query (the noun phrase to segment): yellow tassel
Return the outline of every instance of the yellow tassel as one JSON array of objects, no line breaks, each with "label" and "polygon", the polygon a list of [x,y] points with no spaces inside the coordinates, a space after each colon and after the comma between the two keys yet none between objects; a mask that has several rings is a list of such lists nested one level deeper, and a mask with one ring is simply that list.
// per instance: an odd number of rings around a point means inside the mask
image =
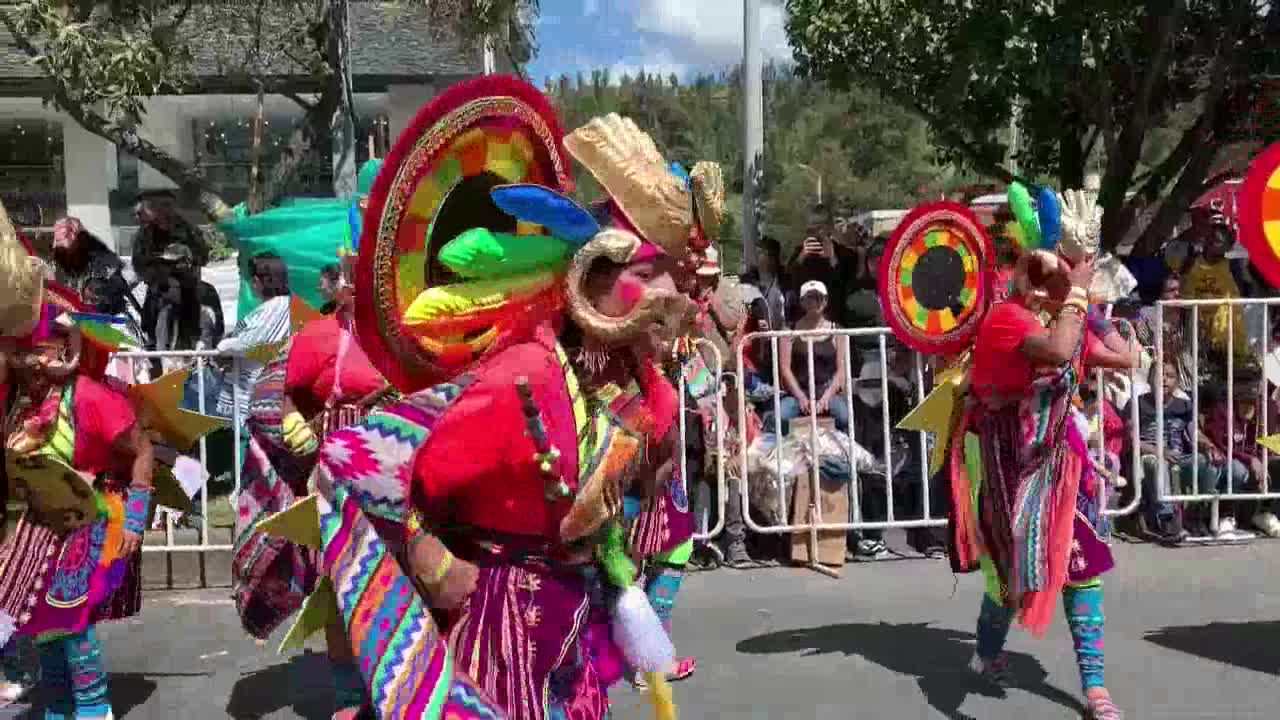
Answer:
[{"label": "yellow tassel", "polygon": [[644,673],[645,681],[649,689],[649,698],[654,708],[656,720],[677,720],[678,716],[677,709],[674,703],[673,692],[664,673]]}]

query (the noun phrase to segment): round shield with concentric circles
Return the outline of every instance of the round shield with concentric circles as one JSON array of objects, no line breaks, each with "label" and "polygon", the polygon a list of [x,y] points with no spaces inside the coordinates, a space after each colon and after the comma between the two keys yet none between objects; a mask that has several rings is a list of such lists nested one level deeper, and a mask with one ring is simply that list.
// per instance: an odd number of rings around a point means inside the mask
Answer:
[{"label": "round shield with concentric circles", "polygon": [[1257,267],[1272,286],[1280,288],[1280,142],[1270,146],[1255,159],[1251,165],[1240,196],[1239,218],[1241,241],[1247,249],[1250,261]]},{"label": "round shield with concentric circles", "polygon": [[971,343],[990,303],[989,270],[994,251],[991,239],[971,209],[957,203],[941,202],[916,208],[907,215],[895,231],[881,259],[879,270],[879,294],[886,322],[899,340],[920,352],[940,354],[959,352]]},{"label": "round shield with concentric circles", "polygon": [[[563,133],[551,102],[535,88],[517,79],[491,76],[455,85],[424,107],[400,137],[377,174],[363,218],[355,281],[355,326],[362,348],[380,372],[398,389],[410,393],[453,378],[509,340],[527,333],[541,319],[559,312],[564,303],[560,286],[550,274],[486,293],[471,292],[467,281],[451,273],[438,258],[442,246],[474,227],[518,235],[542,235],[542,228],[519,222],[495,206],[490,194],[494,186],[531,183],[567,193],[573,187],[569,159],[563,148]],[[413,302],[429,289],[447,287],[458,291],[440,302],[445,311],[411,328],[404,316]],[[461,302],[466,311],[451,312]]]}]

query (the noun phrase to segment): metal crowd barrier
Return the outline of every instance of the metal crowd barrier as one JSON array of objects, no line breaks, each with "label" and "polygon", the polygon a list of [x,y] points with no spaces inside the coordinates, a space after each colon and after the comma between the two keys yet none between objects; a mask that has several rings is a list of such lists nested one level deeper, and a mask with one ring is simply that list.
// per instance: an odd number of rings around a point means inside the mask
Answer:
[{"label": "metal crowd barrier", "polygon": [[[784,393],[780,363],[791,361],[780,354],[781,339],[805,343],[809,382],[807,393],[810,409],[808,416],[810,452],[809,473],[810,490],[807,522],[790,522],[784,519],[795,514],[791,501],[793,494],[785,473],[783,452],[779,449],[775,458],[779,489],[778,507],[782,522],[763,526],[752,517],[747,479],[750,472],[745,424],[738,427],[740,443],[738,459],[743,479],[740,486],[745,524],[754,532],[768,534],[810,533],[811,542],[816,543],[818,532],[933,528],[947,525],[946,515],[934,515],[932,478],[929,473],[930,433],[919,432],[918,452],[919,474],[919,517],[901,518],[896,506],[895,466],[893,428],[902,418],[892,416],[888,341],[892,331],[886,327],[871,328],[750,332],[736,350],[737,377],[745,379],[746,365],[745,354],[752,342],[769,342],[772,353],[773,425],[763,430],[774,435],[775,442],[783,443],[782,401]],[[844,401],[850,422],[844,434],[849,443],[845,458],[850,468],[849,496],[850,508],[849,518],[823,519],[820,501],[821,476],[818,414],[814,411],[819,388],[813,387],[814,341],[834,336],[838,352],[844,354]],[[876,344],[873,354],[879,365],[879,408],[883,446],[882,454],[885,501],[884,520],[863,520],[861,473],[857,461],[857,425],[853,397],[855,392],[852,339],[873,338]],[[1104,509],[1109,517],[1133,513],[1142,501],[1141,457],[1139,451],[1139,411],[1136,389],[1136,370],[1129,374],[1132,399],[1129,405],[1128,442],[1132,450],[1129,481],[1134,485],[1134,497],[1124,507]],[[914,392],[909,406],[913,408],[927,396],[924,357],[913,352]],[[738,417],[744,417],[748,404],[745,381],[738,383]],[[1103,446],[1093,446],[1096,460],[1102,460]],[[1103,389],[1104,372],[1097,373],[1099,391]],[[905,347],[897,346],[895,352],[909,352]],[[1100,428],[1104,418],[1097,417]]]},{"label": "metal crowd barrier", "polygon": [[[724,448],[725,417],[723,411],[724,388],[723,355],[715,344],[705,339],[696,339],[695,351],[710,350],[714,364],[707,363],[713,379],[711,395],[715,404],[715,419],[713,423],[715,436],[714,466],[716,523],[709,527],[710,508],[704,503],[693,501],[704,487],[702,483],[691,483],[688,462],[687,426],[688,416],[686,378],[684,371],[678,376],[679,407],[679,456],[681,480],[685,485],[686,495],[695,513],[695,525],[697,529],[694,540],[700,543],[707,543],[718,536],[725,528],[726,497],[725,457]],[[693,480],[700,479],[705,468],[705,462]]]},{"label": "metal crowd barrier", "polygon": [[[205,553],[216,551],[231,551],[232,542],[222,543],[210,542],[208,484],[211,478],[208,469],[208,451],[206,439],[201,438],[198,447],[198,457],[204,478],[198,493],[200,523],[197,543],[178,543],[173,515],[165,514],[165,539],[163,543],[144,542],[143,551],[168,553],[183,552]],[[225,356],[215,351],[177,351],[165,352],[143,351],[116,352],[114,359],[147,363],[174,359],[195,360],[193,370],[199,396],[197,411],[207,414],[215,408],[206,408],[204,370],[209,359],[229,359],[232,365],[229,377],[238,374],[241,368],[241,359],[233,356]],[[233,488],[229,500],[234,517],[236,499],[241,487],[241,442],[244,422],[240,415],[240,394],[235,384],[231,383],[233,402],[233,415],[230,428],[233,435]],[[136,366],[132,369],[136,375]]]},{"label": "metal crowd barrier", "polygon": [[[1271,336],[1270,306],[1280,304],[1280,298],[1240,299],[1162,300],[1156,304],[1156,325],[1163,329],[1167,321],[1166,312],[1173,308],[1189,310],[1189,321],[1184,327],[1184,335],[1190,343],[1191,376],[1194,380],[1190,389],[1192,422],[1197,433],[1200,428],[1200,308],[1235,308],[1260,307],[1262,314],[1262,330],[1259,354],[1263,369],[1256,402],[1260,420],[1259,439],[1269,435],[1270,400],[1264,362],[1270,352]],[[1270,454],[1265,447],[1258,447],[1264,473],[1262,478],[1252,478],[1259,483],[1258,492],[1237,492],[1228,467],[1225,493],[1216,487],[1202,488],[1200,474],[1200,444],[1197,437],[1192,436],[1191,493],[1179,493],[1171,489],[1166,464],[1159,462],[1159,501],[1165,503],[1209,502],[1210,506],[1210,529],[1217,532],[1222,501],[1263,501],[1280,499],[1280,492],[1271,491],[1269,485]],[[1226,437],[1234,441],[1236,416],[1235,399],[1235,312],[1227,312],[1226,387],[1227,420]],[[1164,333],[1155,333],[1154,388],[1156,399],[1158,450],[1162,458],[1166,450],[1164,397],[1158,388],[1163,385],[1165,358]],[[1234,448],[1227,448],[1228,460],[1233,459]]]}]

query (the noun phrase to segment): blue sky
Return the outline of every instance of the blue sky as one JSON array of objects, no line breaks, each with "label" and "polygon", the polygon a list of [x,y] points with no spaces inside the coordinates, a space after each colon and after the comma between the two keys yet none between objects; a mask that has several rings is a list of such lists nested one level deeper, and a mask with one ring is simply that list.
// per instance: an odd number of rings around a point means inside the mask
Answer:
[{"label": "blue sky", "polygon": [[[548,76],[609,67],[615,78],[625,72],[634,74],[639,69],[687,78],[702,71],[720,71],[741,61],[743,25],[742,0],[541,0],[541,11],[536,30],[540,52],[528,69],[530,77],[539,84]],[[767,59],[785,59],[789,57],[783,25],[782,0],[763,0],[762,23],[762,45]]]}]

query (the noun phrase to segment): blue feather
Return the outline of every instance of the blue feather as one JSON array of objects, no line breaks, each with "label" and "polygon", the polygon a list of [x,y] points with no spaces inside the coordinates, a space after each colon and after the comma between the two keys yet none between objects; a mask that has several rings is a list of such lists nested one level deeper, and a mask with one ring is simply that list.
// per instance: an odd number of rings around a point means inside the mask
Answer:
[{"label": "blue feather", "polygon": [[358,202],[353,202],[349,208],[348,219],[351,235],[351,250],[358,253],[360,239],[360,235],[362,231],[362,214]]},{"label": "blue feather", "polygon": [[691,177],[681,164],[674,162],[669,165],[669,172],[678,178],[685,184],[686,188],[691,187]]},{"label": "blue feather", "polygon": [[1050,188],[1043,186],[1038,186],[1035,197],[1042,239],[1042,249],[1051,251],[1055,249],[1061,238],[1061,209],[1055,192]]},{"label": "blue feather", "polygon": [[600,225],[588,211],[570,198],[543,186],[530,184],[516,184],[495,187],[491,191],[491,196],[497,207],[518,220],[543,226],[553,235],[572,244],[583,245],[600,232]]}]

